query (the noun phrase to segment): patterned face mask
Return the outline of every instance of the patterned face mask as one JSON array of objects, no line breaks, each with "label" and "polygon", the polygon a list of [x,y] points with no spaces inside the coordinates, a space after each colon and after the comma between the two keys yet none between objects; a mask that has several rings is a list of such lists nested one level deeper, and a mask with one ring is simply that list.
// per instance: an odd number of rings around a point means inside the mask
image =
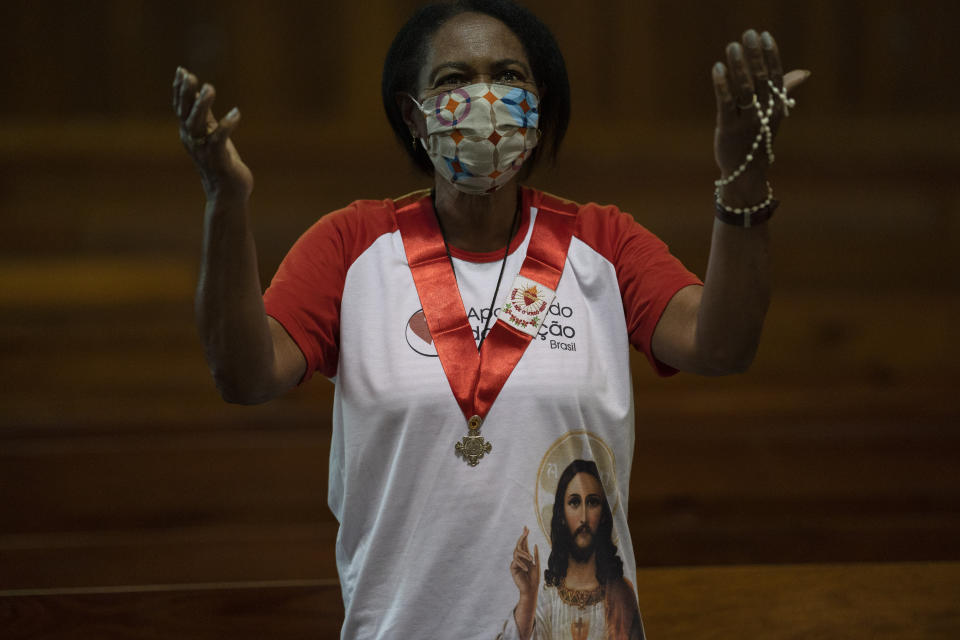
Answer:
[{"label": "patterned face mask", "polygon": [[475,195],[489,194],[506,184],[517,172],[539,141],[538,118],[538,98],[533,92],[506,85],[478,83],[458,88],[426,99],[418,105],[426,118],[428,138],[421,141],[437,172],[452,183],[460,191]]}]

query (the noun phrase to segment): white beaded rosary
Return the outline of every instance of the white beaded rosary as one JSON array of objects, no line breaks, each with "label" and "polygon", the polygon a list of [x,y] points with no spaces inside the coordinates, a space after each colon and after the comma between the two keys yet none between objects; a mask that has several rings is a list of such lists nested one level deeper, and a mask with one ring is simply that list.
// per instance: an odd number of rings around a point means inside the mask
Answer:
[{"label": "white beaded rosary", "polygon": [[768,197],[760,204],[750,207],[729,207],[721,201],[720,188],[731,183],[744,172],[757,153],[761,141],[765,141],[765,148],[769,163],[773,164],[775,160],[772,143],[773,135],[770,122],[776,103],[774,95],[780,100],[784,117],[789,116],[789,108],[795,107],[795,100],[787,95],[786,89],[778,89],[769,78],[767,82],[771,92],[768,101],[766,110],[761,109],[757,95],[753,93],[751,105],[746,109],[756,109],[760,124],[760,128],[744,161],[728,176],[715,181],[715,195],[717,205],[727,212],[742,215],[746,214],[748,220],[750,215],[768,207],[773,201],[773,190],[767,183]]}]

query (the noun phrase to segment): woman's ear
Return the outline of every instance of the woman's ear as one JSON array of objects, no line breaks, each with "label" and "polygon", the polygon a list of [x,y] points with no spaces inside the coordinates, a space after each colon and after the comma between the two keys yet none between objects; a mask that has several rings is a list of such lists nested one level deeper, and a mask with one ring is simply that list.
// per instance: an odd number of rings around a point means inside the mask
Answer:
[{"label": "woman's ear", "polygon": [[395,99],[399,108],[404,122],[410,131],[412,137],[426,138],[426,126],[424,117],[413,97],[406,93],[396,93]]}]

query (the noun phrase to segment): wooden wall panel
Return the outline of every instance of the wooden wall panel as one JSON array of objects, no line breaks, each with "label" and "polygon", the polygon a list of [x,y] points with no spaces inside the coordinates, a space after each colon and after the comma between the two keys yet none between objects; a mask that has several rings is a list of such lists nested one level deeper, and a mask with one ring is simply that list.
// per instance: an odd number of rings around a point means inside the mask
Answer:
[{"label": "wooden wall panel", "polygon": [[[4,2],[0,106],[0,240],[0,589],[254,579],[333,578],[334,520],[325,505],[331,386],[320,380],[263,408],[226,407],[215,394],[193,327],[192,296],[198,255],[202,195],[169,113],[169,87],[175,65],[185,64],[218,83],[220,110],[238,103],[245,114],[237,142],[258,177],[252,210],[265,281],[298,234],[321,215],[359,197],[390,197],[426,184],[407,167],[380,116],[378,86],[381,60],[394,30],[415,3],[114,1],[83,3]],[[783,204],[774,221],[776,292],[760,354],[751,373],[727,379],[655,379],[638,356],[634,361],[638,431],[629,519],[641,565],[960,559],[960,412],[959,269],[960,222],[958,122],[959,90],[943,76],[943,61],[957,60],[956,5],[943,2],[702,2],[530,3],[555,30],[569,63],[574,86],[574,122],[560,163],[537,171],[532,184],[578,199],[618,203],[666,240],[683,261],[702,275],[709,243],[712,103],[708,71],[725,42],[750,24],[775,30],[788,63],[808,66],[816,72],[778,141],[774,185]]]},{"label": "wooden wall panel", "polygon": [[[177,64],[185,64],[223,87],[228,103],[238,102],[259,120],[279,116],[350,118],[355,113],[379,114],[379,69],[392,36],[417,2],[379,0],[365,4],[295,0],[270,4],[256,0],[220,1],[98,0],[81,4],[10,0],[0,10],[7,32],[0,49],[8,63],[0,72],[0,80],[8,89],[0,99],[0,117],[167,115],[164,89]],[[817,77],[805,94],[826,113],[942,114],[954,111],[960,103],[960,90],[945,78],[940,64],[960,58],[960,47],[951,29],[958,19],[957,5],[939,0],[811,0],[805,3],[754,0],[729,4],[689,0],[632,2],[624,0],[594,4],[532,0],[528,5],[554,29],[571,68],[579,119],[649,117],[668,119],[703,115],[711,110],[709,70],[725,44],[750,26],[769,29],[778,36],[787,65],[812,68]]]}]

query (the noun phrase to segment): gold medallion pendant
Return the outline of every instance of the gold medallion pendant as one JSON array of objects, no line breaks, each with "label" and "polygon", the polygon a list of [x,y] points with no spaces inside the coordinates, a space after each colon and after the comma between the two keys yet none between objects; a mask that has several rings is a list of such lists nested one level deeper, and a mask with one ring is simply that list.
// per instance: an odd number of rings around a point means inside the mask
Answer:
[{"label": "gold medallion pendant", "polygon": [[483,421],[478,415],[474,415],[469,419],[467,424],[469,431],[468,435],[464,436],[461,441],[455,443],[455,453],[460,456],[471,466],[476,466],[481,458],[492,450],[492,444],[479,435],[479,431]]}]

